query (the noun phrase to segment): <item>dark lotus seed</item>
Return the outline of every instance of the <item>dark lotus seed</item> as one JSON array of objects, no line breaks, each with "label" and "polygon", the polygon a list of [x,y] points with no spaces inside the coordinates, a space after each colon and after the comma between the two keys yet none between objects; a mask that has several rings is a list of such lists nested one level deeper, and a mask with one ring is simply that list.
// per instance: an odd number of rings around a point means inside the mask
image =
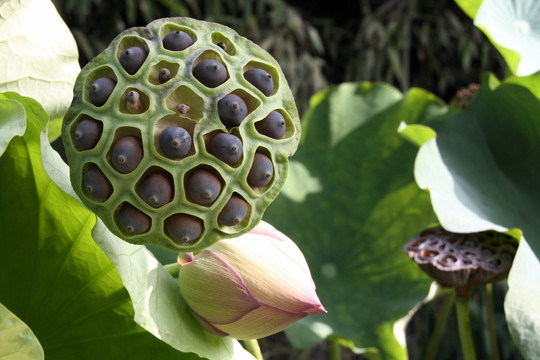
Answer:
[{"label": "dark lotus seed", "polygon": [[164,37],[163,41],[163,45],[166,49],[174,51],[179,51],[183,50],[187,48],[193,44],[193,39],[186,33],[180,30],[176,30],[169,33]]},{"label": "dark lotus seed", "polygon": [[94,198],[99,199],[107,199],[111,194],[113,190],[112,185],[110,182],[97,165],[91,165],[86,171],[83,176],[83,184],[85,193]]},{"label": "dark lotus seed", "polygon": [[230,226],[234,226],[242,222],[247,215],[248,207],[247,203],[244,199],[237,195],[233,195],[229,200],[222,210],[218,216],[218,220],[221,225]]},{"label": "dark lotus seed", "polygon": [[88,96],[91,103],[99,107],[105,104],[105,103],[111,94],[117,82],[110,78],[104,77],[103,78],[99,78],[92,83],[90,87]]},{"label": "dark lotus seed", "polygon": [[159,142],[161,150],[169,157],[173,159],[177,159],[186,156],[190,149],[192,144],[192,141],[190,135],[186,130],[181,127],[168,127],[162,131],[159,138]]},{"label": "dark lotus seed", "polygon": [[239,160],[242,155],[243,147],[241,140],[236,136],[231,134],[225,133],[219,133],[212,138],[209,144],[209,153],[210,153],[229,165],[233,165]]},{"label": "dark lotus seed", "polygon": [[133,136],[126,136],[118,141],[113,147],[112,150],[111,160],[114,168],[121,173],[129,173],[136,169],[143,157],[143,151],[139,139]]},{"label": "dark lotus seed", "polygon": [[276,139],[281,139],[285,132],[285,126],[286,122],[282,114],[277,111],[272,111],[262,120],[254,124],[258,132],[269,137]]},{"label": "dark lotus seed", "polygon": [[163,68],[159,70],[158,81],[162,84],[170,80],[170,74],[171,76],[170,70],[166,68]]},{"label": "dark lotus seed", "polygon": [[95,147],[101,136],[102,132],[102,123],[93,119],[84,119],[77,125],[73,134],[73,140],[76,146],[80,150],[87,150]]},{"label": "dark lotus seed", "polygon": [[118,213],[118,220],[122,229],[129,234],[139,234],[147,231],[150,227],[151,222],[149,217],[141,211],[128,203],[124,203]]},{"label": "dark lotus seed", "polygon": [[130,75],[134,75],[139,69],[142,65],[146,59],[148,54],[143,48],[136,46],[127,49],[123,51],[119,59],[122,66]]},{"label": "dark lotus seed", "polygon": [[173,186],[170,181],[168,177],[164,174],[160,172],[155,172],[146,178],[142,183],[140,189],[140,195],[143,200],[148,204],[153,207],[157,208],[162,206],[168,203],[172,200],[173,192]]},{"label": "dark lotus seed", "polygon": [[201,220],[192,216],[185,214],[175,214],[165,220],[165,227],[167,232],[176,242],[185,243],[193,242],[195,240],[201,235],[203,228]]},{"label": "dark lotus seed", "polygon": [[229,127],[238,126],[247,115],[247,107],[243,99],[238,96],[234,94],[228,94],[218,102],[218,112],[220,119],[225,126]]},{"label": "dark lotus seed", "polygon": [[191,201],[198,204],[203,205],[212,204],[217,198],[221,191],[221,184],[217,176],[205,169],[197,169],[192,173],[187,182],[187,194]]},{"label": "dark lotus seed", "polygon": [[193,72],[194,77],[200,82],[204,85],[210,88],[214,88],[220,85],[226,81],[227,77],[227,71],[222,63],[213,59],[207,59],[200,62],[194,67]]},{"label": "dark lotus seed", "polygon": [[274,84],[271,75],[267,72],[261,69],[251,69],[245,72],[244,75],[245,79],[248,81],[258,89],[266,96],[270,96],[274,89]]},{"label": "dark lotus seed", "polygon": [[272,161],[265,155],[258,153],[256,153],[254,157],[253,163],[251,168],[248,174],[247,180],[249,185],[253,187],[261,187],[267,185],[271,180],[273,176],[273,170],[274,172]]}]

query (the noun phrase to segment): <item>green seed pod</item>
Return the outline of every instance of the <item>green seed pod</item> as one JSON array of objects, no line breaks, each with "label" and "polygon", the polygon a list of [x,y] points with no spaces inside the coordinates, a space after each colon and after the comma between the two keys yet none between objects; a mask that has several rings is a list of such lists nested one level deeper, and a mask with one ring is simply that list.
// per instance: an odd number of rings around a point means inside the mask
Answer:
[{"label": "green seed pod", "polygon": [[[129,29],[117,36],[108,47],[83,68],[74,86],[74,100],[64,119],[62,137],[70,167],[70,176],[76,192],[86,206],[98,215],[115,235],[133,244],[155,244],[179,252],[197,252],[221,239],[236,237],[251,230],[261,219],[265,209],[275,198],[283,186],[287,173],[288,158],[296,151],[300,137],[300,122],[291,91],[279,65],[266,51],[224,25],[185,18],[167,18],[154,21],[146,26]],[[98,199],[84,189],[84,178],[89,164],[95,164],[114,190]],[[101,133],[98,141],[82,148],[75,132],[82,134],[82,121],[89,118],[99,122]],[[234,100],[229,105],[239,104],[243,112],[224,121],[218,105],[225,98]],[[217,141],[228,138],[235,140],[236,157],[222,156],[228,145]],[[272,112],[280,113],[278,124],[266,125],[265,119]],[[251,73],[268,82],[263,88],[260,80],[253,80]],[[142,56],[130,60],[134,50]],[[180,137],[172,130],[183,129]]]}]

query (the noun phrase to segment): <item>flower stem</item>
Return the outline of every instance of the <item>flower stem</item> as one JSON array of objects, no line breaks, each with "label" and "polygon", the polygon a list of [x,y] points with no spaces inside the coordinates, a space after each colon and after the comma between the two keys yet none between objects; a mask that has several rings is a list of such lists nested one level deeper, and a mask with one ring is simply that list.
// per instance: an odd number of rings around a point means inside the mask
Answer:
[{"label": "flower stem", "polygon": [[497,339],[495,325],[494,313],[493,292],[493,283],[485,283],[486,297],[486,306],[488,321],[488,325],[490,344],[490,348],[492,352],[492,360],[499,360],[500,356]]},{"label": "flower stem", "polygon": [[454,301],[454,292],[450,292],[445,298],[436,320],[435,326],[429,340],[426,351],[425,360],[435,360],[440,346],[440,342],[446,326],[448,318],[451,312]]},{"label": "flower stem", "polygon": [[468,294],[466,297],[462,296],[457,295],[456,300],[456,307],[458,326],[459,334],[462,350],[464,360],[476,360],[474,345],[470,325],[469,297]]},{"label": "flower stem", "polygon": [[164,265],[165,270],[167,270],[171,276],[175,277],[173,278],[178,278],[179,272],[179,266],[177,262],[169,264]]},{"label": "flower stem", "polygon": [[341,360],[342,356],[342,353],[341,346],[337,338],[333,337],[332,336],[329,340],[330,344],[330,359],[333,360]]},{"label": "flower stem", "polygon": [[243,340],[244,346],[248,352],[249,352],[258,360],[263,360],[263,358],[261,350],[258,342],[257,339],[251,339],[249,340]]}]

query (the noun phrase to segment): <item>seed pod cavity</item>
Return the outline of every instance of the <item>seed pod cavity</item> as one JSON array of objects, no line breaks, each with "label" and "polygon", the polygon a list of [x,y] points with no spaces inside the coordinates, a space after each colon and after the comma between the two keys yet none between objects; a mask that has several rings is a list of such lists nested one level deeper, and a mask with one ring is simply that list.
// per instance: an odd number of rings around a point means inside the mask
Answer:
[{"label": "seed pod cavity", "polygon": [[180,51],[184,50],[193,44],[193,40],[191,36],[185,32],[180,30],[175,30],[177,31],[172,31],[167,34],[163,39],[163,47],[168,50],[175,51]]},{"label": "seed pod cavity", "polygon": [[253,161],[252,166],[248,174],[247,180],[249,185],[253,187],[262,187],[267,185],[272,179],[274,172],[273,165],[271,159],[267,156],[261,153],[256,153]]},{"label": "seed pod cavity", "polygon": [[224,207],[220,213],[218,217],[218,221],[220,225],[227,226],[234,226],[239,224],[243,221],[247,214],[248,210],[248,204],[243,198],[235,194],[231,196],[231,197]]},{"label": "seed pod cavity", "polygon": [[272,75],[262,69],[256,68],[247,70],[244,74],[245,79],[262,92],[266,96],[272,95],[274,88],[274,84],[273,80]]},{"label": "seed pod cavity", "polygon": [[186,190],[188,199],[193,202],[200,205],[210,205],[216,200],[221,192],[221,183],[217,175],[215,175],[212,171],[202,168],[193,170],[187,179]]},{"label": "seed pod cavity", "polygon": [[137,46],[133,46],[128,48],[122,52],[119,59],[121,66],[125,69],[128,74],[133,75],[138,71],[143,64],[146,59],[148,55],[147,51],[141,47]]},{"label": "seed pod cavity", "polygon": [[126,174],[131,172],[137,168],[141,161],[143,156],[143,151],[140,139],[134,136],[126,136],[117,141],[112,147],[111,158],[111,164],[118,172]]},{"label": "seed pod cavity", "polygon": [[170,202],[173,197],[173,183],[169,175],[163,171],[158,171],[151,174],[142,181],[139,190],[139,194],[144,201],[149,205],[155,208],[158,208]]},{"label": "seed pod cavity", "polygon": [[116,81],[111,78],[107,77],[102,77],[97,79],[91,84],[88,92],[88,96],[91,103],[96,106],[100,107],[104,105],[110,96],[116,85]]},{"label": "seed pod cavity", "polygon": [[112,185],[110,182],[97,165],[93,164],[88,167],[84,173],[83,178],[83,188],[85,193],[90,197],[95,199],[104,200],[110,197],[112,193],[113,189]]},{"label": "seed pod cavity", "polygon": [[165,229],[167,234],[176,242],[182,244],[187,244],[192,243],[198,239],[201,235],[203,231],[203,224],[202,220],[193,216],[185,214],[174,214],[165,220]]},{"label": "seed pod cavity", "polygon": [[102,122],[91,118],[85,118],[77,124],[73,133],[73,140],[76,146],[80,150],[88,150],[94,148],[97,143],[100,139],[102,134],[103,126]]},{"label": "seed pod cavity", "polygon": [[215,156],[221,160],[229,165],[233,165],[237,163],[240,159],[242,157],[243,149],[242,141],[236,136],[232,134],[224,133],[218,133],[211,139],[209,145],[208,149],[209,153]]},{"label": "seed pod cavity", "polygon": [[117,214],[118,223],[123,232],[129,235],[141,234],[149,230],[151,225],[151,221],[150,217],[132,205],[128,203],[123,203],[120,208]]},{"label": "seed pod cavity", "polygon": [[248,110],[246,104],[243,99],[239,96],[231,93],[222,98],[218,103],[218,114],[220,119],[225,126],[230,127],[238,126],[243,121],[247,114]]},{"label": "seed pod cavity", "polygon": [[286,122],[284,116],[280,112],[276,111],[272,111],[262,120],[255,123],[256,130],[261,134],[278,140],[283,138],[286,128]]},{"label": "seed pod cavity", "polygon": [[219,61],[212,59],[206,59],[199,62],[193,69],[193,74],[195,78],[205,86],[210,88],[214,88],[224,83],[227,79],[228,75],[227,70],[223,64]]}]

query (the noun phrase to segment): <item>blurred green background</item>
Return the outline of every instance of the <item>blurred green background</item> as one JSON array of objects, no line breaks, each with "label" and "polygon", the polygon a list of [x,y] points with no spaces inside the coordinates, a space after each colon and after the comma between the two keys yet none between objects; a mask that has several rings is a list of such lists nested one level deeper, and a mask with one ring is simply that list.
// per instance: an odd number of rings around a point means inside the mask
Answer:
[{"label": "blurred green background", "polygon": [[293,91],[301,116],[306,112],[310,96],[327,86],[348,81],[385,81],[404,91],[414,86],[429,90],[449,102],[459,89],[479,81],[481,74],[488,70],[503,78],[507,71],[503,59],[467,16],[450,0],[359,0],[355,1],[265,0],[53,0],[58,10],[72,31],[79,47],[81,67],[101,52],[117,34],[129,27],[142,26],[157,18],[175,16],[188,16],[203,20],[219,22],[229,26],[269,51],[280,63]]}]

